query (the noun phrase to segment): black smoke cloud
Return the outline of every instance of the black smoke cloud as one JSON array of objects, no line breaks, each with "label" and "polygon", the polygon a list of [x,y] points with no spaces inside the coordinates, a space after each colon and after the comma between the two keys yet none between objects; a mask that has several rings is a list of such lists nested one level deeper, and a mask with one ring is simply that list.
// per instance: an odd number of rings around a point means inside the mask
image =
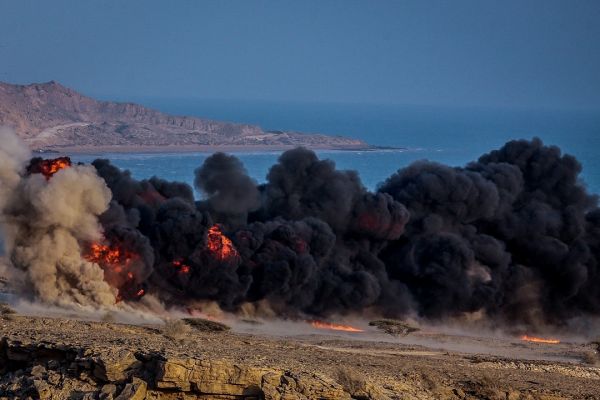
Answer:
[{"label": "black smoke cloud", "polygon": [[260,206],[260,194],[255,182],[248,175],[240,160],[235,157],[221,153],[217,153],[207,159],[202,166],[195,171],[195,187],[208,197],[206,202],[211,212],[219,222],[228,223],[232,228],[246,224],[248,212],[257,210]]},{"label": "black smoke cloud", "polygon": [[[205,198],[195,202],[190,186],[154,178],[138,182],[103,159],[92,163],[114,194],[109,210],[100,217],[107,237],[126,243],[145,260],[140,279],[146,290],[175,305],[201,299],[216,301],[225,309],[234,311],[247,302],[267,302],[279,315],[350,313],[365,310],[396,317],[414,314],[431,319],[452,317],[479,310],[492,320],[560,324],[572,317],[600,314],[600,214],[596,197],[589,194],[578,177],[582,167],[574,158],[536,139],[529,141],[512,141],[460,169],[422,160],[397,171],[373,192],[366,190],[355,171],[338,171],[332,161],[319,159],[312,151],[300,148],[284,152],[268,174],[266,183],[258,185],[249,177],[239,159],[217,152],[196,170],[195,184]],[[207,233],[215,225],[233,245],[234,255],[222,258],[212,252]]]},{"label": "black smoke cloud", "polygon": [[587,193],[578,177],[582,167],[572,156],[562,154],[557,147],[544,146],[539,139],[531,141],[512,141],[463,168],[451,168],[430,162],[421,162],[399,171],[380,186],[379,191],[388,193],[409,208],[412,217],[405,236],[389,245],[381,256],[393,278],[406,282],[417,302],[419,314],[435,317],[484,309],[488,314],[531,323],[542,322],[558,323],[581,313],[598,314],[598,274],[596,242],[591,239],[597,231],[597,198]]}]

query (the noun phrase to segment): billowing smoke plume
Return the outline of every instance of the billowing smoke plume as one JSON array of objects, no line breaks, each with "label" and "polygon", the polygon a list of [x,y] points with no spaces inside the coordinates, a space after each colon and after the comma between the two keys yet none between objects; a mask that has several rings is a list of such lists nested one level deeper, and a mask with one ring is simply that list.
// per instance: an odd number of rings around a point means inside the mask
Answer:
[{"label": "billowing smoke plume", "polygon": [[561,154],[558,148],[544,146],[539,139],[531,141],[512,141],[463,168],[452,168],[429,162],[419,162],[399,171],[380,186],[379,191],[388,193],[409,208],[412,217],[405,236],[389,245],[382,256],[391,277],[406,283],[416,301],[420,315],[435,317],[484,309],[488,315],[500,315],[511,320],[519,319],[529,323],[542,322],[558,323],[581,313],[600,314],[600,291],[597,198],[588,194],[578,177],[582,167],[573,157]]},{"label": "billowing smoke plume", "polygon": [[254,181],[248,177],[247,172],[238,158],[221,153],[217,153],[207,159],[203,165],[195,171],[195,186],[207,196],[207,205],[218,220],[227,221],[232,227],[246,224],[248,212],[257,210],[260,206],[260,194]]},{"label": "billowing smoke plume", "polygon": [[[41,174],[24,175],[21,162],[3,160],[5,179],[21,202],[6,202],[4,217],[11,227],[29,233],[13,235],[21,240],[9,249],[14,264],[34,280],[46,269],[36,267],[43,261],[66,270],[64,257],[82,269],[100,266],[104,279],[91,278],[81,282],[58,279],[49,292],[36,282],[37,294],[45,300],[63,294],[82,302],[107,302],[97,293],[110,293],[82,286],[109,284],[119,300],[134,301],[150,292],[169,305],[187,305],[203,299],[213,301],[231,312],[251,304],[266,304],[279,315],[288,316],[364,312],[397,317],[409,314],[434,319],[476,312],[494,321],[560,324],[570,318],[600,314],[600,214],[596,197],[588,194],[578,177],[582,166],[573,158],[536,140],[514,141],[459,169],[425,161],[416,162],[392,175],[373,192],[366,190],[355,171],[338,171],[332,161],[319,159],[312,151],[300,148],[285,152],[267,174],[266,184],[256,185],[237,158],[220,153],[210,156],[196,171],[195,185],[204,198],[196,202],[191,186],[154,178],[138,181],[105,160],[94,160],[93,167],[75,166],[45,179]],[[79,187],[67,194],[64,212],[54,204],[76,175]],[[40,249],[26,257],[46,241],[53,244],[54,254],[48,258]],[[68,251],[55,244],[63,231],[70,237]],[[97,181],[99,175],[111,191]]]},{"label": "billowing smoke plume", "polygon": [[[52,170],[51,174],[27,174],[25,167],[27,149],[10,131],[1,131],[0,150],[0,198],[2,227],[5,239],[5,252],[13,267],[10,271],[14,283],[20,290],[47,302],[62,304],[72,303],[104,305],[114,304],[115,291],[103,280],[103,271],[99,266],[84,259],[82,255],[82,243],[101,240],[101,229],[97,217],[106,210],[110,197],[110,192],[104,183],[97,175],[93,167],[81,165],[62,170]],[[41,160],[33,159],[34,163]]]}]

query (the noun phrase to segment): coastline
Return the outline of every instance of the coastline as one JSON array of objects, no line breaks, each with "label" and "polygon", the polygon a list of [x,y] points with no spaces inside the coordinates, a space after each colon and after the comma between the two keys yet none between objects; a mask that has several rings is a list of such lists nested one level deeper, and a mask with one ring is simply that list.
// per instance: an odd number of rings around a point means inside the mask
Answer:
[{"label": "coastline", "polygon": [[176,152],[185,153],[196,153],[233,152],[238,153],[271,151],[275,152],[284,151],[298,147],[304,147],[313,150],[352,151],[364,151],[393,150],[404,151],[408,149],[400,148],[381,147],[369,145],[352,145],[342,146],[320,145],[298,146],[300,145],[160,145],[156,146],[148,145],[118,145],[116,146],[74,146],[54,147],[32,150],[36,154],[44,155],[55,154],[86,154],[109,153],[172,153]]}]

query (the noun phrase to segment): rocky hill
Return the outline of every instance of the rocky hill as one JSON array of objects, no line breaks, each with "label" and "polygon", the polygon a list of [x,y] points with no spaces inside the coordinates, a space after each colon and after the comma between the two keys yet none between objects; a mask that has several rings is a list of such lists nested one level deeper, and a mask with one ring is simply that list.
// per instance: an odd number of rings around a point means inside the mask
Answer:
[{"label": "rocky hill", "polygon": [[104,149],[135,151],[152,148],[160,149],[166,146],[181,148],[221,147],[284,148],[296,146],[335,149],[368,148],[364,142],[343,137],[318,134],[305,134],[297,132],[266,131],[257,126],[181,116],[172,116],[137,104],[100,101],[87,97],[56,82],[52,81],[47,83],[24,85],[16,85],[0,82],[0,125],[10,126],[35,149],[59,149],[63,150]]}]

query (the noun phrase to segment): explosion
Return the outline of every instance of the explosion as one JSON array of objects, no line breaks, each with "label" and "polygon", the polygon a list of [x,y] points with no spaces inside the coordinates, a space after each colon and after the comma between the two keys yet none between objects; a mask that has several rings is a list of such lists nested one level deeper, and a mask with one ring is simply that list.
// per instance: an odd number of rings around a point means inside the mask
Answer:
[{"label": "explosion", "polygon": [[561,340],[555,339],[551,339],[535,337],[530,336],[526,335],[522,335],[520,338],[521,340],[530,342],[548,344],[559,344]]},{"label": "explosion", "polygon": [[[308,316],[358,315],[365,310],[395,319],[411,315],[430,320],[452,318],[479,311],[498,322],[517,322],[529,327],[564,324],[568,319],[600,315],[600,210],[597,197],[589,193],[580,178],[581,166],[576,159],[551,146],[546,146],[538,139],[513,141],[460,168],[422,160],[400,169],[371,192],[365,188],[356,172],[337,169],[331,160],[322,160],[312,151],[298,147],[283,153],[260,185],[249,177],[240,159],[220,153],[209,156],[195,172],[195,186],[203,195],[197,200],[190,185],[156,178],[138,181],[106,160],[95,160],[91,166],[77,165],[55,174],[71,164],[67,158],[52,160],[32,159],[26,168],[29,154],[0,139],[0,221],[6,237],[4,250],[24,280],[24,292],[43,301],[101,305],[114,303],[115,288],[119,299],[135,300],[149,292],[168,305],[185,306],[198,301],[212,301],[225,311],[237,312],[246,305],[266,303],[275,312],[289,317]],[[356,327],[312,321],[314,328],[361,332]],[[49,181],[34,177],[31,173],[42,173]]]},{"label": "explosion", "polygon": [[145,293],[145,290],[140,288],[136,282],[137,278],[134,269],[134,263],[139,262],[139,255],[136,254],[119,246],[111,246],[98,243],[93,243],[89,246],[89,250],[84,254],[84,258],[99,265],[104,271],[104,279],[113,287],[118,289],[116,301],[140,299]]},{"label": "explosion", "polygon": [[218,224],[216,224],[209,228],[207,235],[207,247],[213,257],[220,261],[225,261],[233,259],[238,257],[238,253],[233,245],[232,241],[223,234]]},{"label": "explosion", "polygon": [[110,268],[115,272],[120,273],[123,271],[123,266],[127,265],[131,262],[132,256],[123,251],[119,247],[111,248],[110,246],[97,243],[93,243],[90,247],[89,252],[84,256],[88,260]]},{"label": "explosion", "polygon": [[[3,239],[2,252],[10,262],[6,272],[9,276],[19,278],[11,280],[16,292],[25,297],[56,305],[74,305],[107,306],[114,304],[115,290],[104,279],[104,272],[100,266],[85,259],[82,250],[83,244],[97,241],[101,237],[102,227],[98,219],[109,207],[111,192],[105,182],[91,165],[72,165],[69,169],[70,161],[65,158],[45,161],[40,158],[31,159],[25,145],[12,132],[0,130],[0,227]],[[36,174],[43,174],[46,179],[42,179]]]},{"label": "explosion", "polygon": [[313,328],[321,329],[339,331],[349,332],[356,333],[364,332],[364,330],[348,325],[344,325],[331,323],[315,320],[309,322]]},{"label": "explosion", "polygon": [[71,167],[72,163],[69,157],[66,156],[53,159],[49,159],[35,158],[31,159],[30,163],[26,171],[31,174],[38,173],[42,174],[48,181],[54,174],[63,169]]}]

